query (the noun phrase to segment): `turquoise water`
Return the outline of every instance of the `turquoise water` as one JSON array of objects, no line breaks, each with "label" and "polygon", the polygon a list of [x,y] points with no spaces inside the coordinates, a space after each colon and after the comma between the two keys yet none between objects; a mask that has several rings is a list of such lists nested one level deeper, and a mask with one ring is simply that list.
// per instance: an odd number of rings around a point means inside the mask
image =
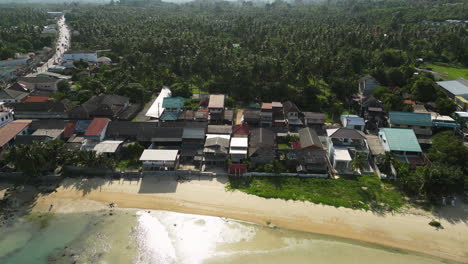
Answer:
[{"label": "turquoise water", "polygon": [[334,263],[359,264],[376,263],[389,264],[398,263],[421,264],[439,264],[448,262],[426,256],[407,253],[400,251],[323,236],[266,227],[222,218],[169,212],[114,209],[110,216],[110,209],[92,213],[68,214],[55,214],[47,221],[21,219],[11,227],[0,227],[0,264],[55,263],[114,263],[157,264],[162,263],[207,264],[230,263],[234,264],[263,263],[275,264],[284,263]]}]

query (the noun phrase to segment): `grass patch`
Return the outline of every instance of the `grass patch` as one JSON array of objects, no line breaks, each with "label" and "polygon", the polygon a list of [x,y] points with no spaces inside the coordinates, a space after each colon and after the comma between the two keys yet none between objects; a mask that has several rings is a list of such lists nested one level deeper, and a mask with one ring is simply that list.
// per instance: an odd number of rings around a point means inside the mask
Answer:
[{"label": "grass patch", "polygon": [[141,167],[141,163],[137,160],[119,160],[116,165],[116,169],[119,170],[137,169],[138,169]]},{"label": "grass patch", "polygon": [[355,180],[347,179],[327,179],[284,177],[231,177],[227,186],[227,190],[236,190],[266,198],[278,198],[288,200],[310,201],[314,203],[334,206],[383,212],[388,211],[395,211],[405,205],[405,201],[401,193],[390,186],[383,183],[374,175],[364,175]]},{"label": "grass patch", "polygon": [[43,229],[47,227],[51,219],[53,218],[54,214],[50,212],[46,212],[48,213],[32,213],[26,216],[25,219],[30,222],[36,225],[41,229]]},{"label": "grass patch", "polygon": [[428,67],[439,73],[442,79],[447,80],[454,80],[458,78],[463,78],[468,79],[468,68],[459,67],[454,65],[450,65],[442,63],[439,63],[435,64],[426,64],[425,63],[424,68]]},{"label": "grass patch", "polygon": [[278,144],[278,149],[291,149],[291,146],[288,144]]}]

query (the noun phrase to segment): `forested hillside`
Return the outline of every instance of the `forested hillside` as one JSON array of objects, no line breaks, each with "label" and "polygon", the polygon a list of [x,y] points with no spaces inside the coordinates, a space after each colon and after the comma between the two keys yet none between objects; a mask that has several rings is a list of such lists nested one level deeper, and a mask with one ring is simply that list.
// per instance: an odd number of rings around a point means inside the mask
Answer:
[{"label": "forested hillside", "polygon": [[134,8],[128,0],[126,5],[109,5],[99,8],[77,8],[67,15],[68,22],[76,32],[72,39],[73,49],[113,49],[109,56],[121,63],[121,68],[110,70],[96,77],[94,86],[102,90],[113,90],[125,83],[139,83],[146,87],[159,88],[162,84],[171,85],[179,95],[188,96],[191,89],[196,88],[214,93],[225,93],[243,102],[258,100],[293,100],[304,109],[342,111],[339,101],[346,103],[356,90],[358,78],[367,73],[372,73],[385,85],[404,87],[412,85],[415,80],[413,76],[415,59],[468,65],[468,31],[462,26],[434,26],[426,21],[442,21],[446,19],[468,19],[468,3],[448,3],[429,1],[417,1],[417,5],[409,5],[414,1],[382,2],[342,2],[326,5],[287,4],[282,1],[256,8],[250,3],[239,4],[223,2],[215,3],[192,2],[181,6],[156,2],[146,8]]}]

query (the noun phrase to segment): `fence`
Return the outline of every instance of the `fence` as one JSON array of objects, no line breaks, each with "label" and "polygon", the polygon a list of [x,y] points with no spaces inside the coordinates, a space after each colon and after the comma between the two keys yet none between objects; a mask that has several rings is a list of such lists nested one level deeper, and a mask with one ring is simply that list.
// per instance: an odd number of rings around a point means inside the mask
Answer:
[{"label": "fence", "polygon": [[288,173],[281,173],[277,174],[273,173],[253,172],[246,172],[248,173],[244,173],[241,177],[246,177],[244,176],[251,177],[253,176],[258,177],[299,177],[318,178],[328,178],[328,175],[326,174],[308,174]]}]

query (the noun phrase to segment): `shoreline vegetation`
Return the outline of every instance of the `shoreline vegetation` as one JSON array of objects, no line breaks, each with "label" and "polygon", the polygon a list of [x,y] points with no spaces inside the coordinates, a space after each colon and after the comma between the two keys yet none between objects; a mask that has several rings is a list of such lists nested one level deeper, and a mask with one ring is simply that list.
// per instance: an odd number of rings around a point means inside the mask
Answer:
[{"label": "shoreline vegetation", "polygon": [[[467,214],[464,204],[460,203],[455,207],[445,207],[432,213],[414,208],[405,208],[391,214],[384,211],[368,211],[314,204],[307,201],[298,201],[264,198],[238,191],[226,191],[228,178],[224,177],[215,178],[201,177],[188,178],[183,182],[178,182],[176,177],[148,177],[138,180],[110,180],[99,178],[87,179],[83,178],[65,179],[53,193],[39,193],[35,187],[27,186],[13,194],[17,204],[22,205],[24,214],[32,214],[40,225],[44,214],[95,211],[107,208],[113,203],[120,208],[129,208],[163,210],[185,213],[224,217],[264,225],[349,239],[414,252],[421,253],[453,261],[464,262],[468,261],[466,245],[468,243]],[[429,223],[435,220],[442,225],[443,229],[434,228]],[[23,201],[22,197],[34,197],[32,201]],[[10,186],[1,186],[3,190]]]}]

